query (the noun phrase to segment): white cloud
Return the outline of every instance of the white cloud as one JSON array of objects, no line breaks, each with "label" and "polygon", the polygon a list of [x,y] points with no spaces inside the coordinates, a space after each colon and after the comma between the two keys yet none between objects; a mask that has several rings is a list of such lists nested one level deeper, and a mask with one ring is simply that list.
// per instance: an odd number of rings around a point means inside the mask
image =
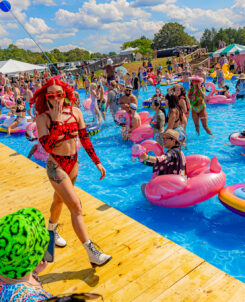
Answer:
[{"label": "white cloud", "polygon": [[[243,0],[235,0],[235,3],[232,7],[232,8],[245,9],[245,1]],[[244,11],[243,12],[244,14]]]},{"label": "white cloud", "polygon": [[33,3],[34,4],[41,4],[47,6],[56,6],[56,2],[55,4],[54,0],[34,0]]},{"label": "white cloud", "polygon": [[5,25],[7,26],[6,27],[13,29],[18,29],[18,24],[16,23],[9,23]]},{"label": "white cloud", "polygon": [[8,33],[2,25],[0,23],[0,37],[3,37],[8,35]]},{"label": "white cloud", "polygon": [[75,36],[78,30],[73,28],[69,29],[62,30],[56,29],[50,29],[48,32],[40,34],[38,37],[41,39],[55,39],[68,37],[73,36]]},{"label": "white cloud", "polygon": [[0,39],[0,47],[8,47],[11,43],[12,45],[12,40],[8,38],[2,38],[4,39]]},{"label": "white cloud", "polygon": [[36,44],[32,41],[34,40],[27,38],[23,38],[25,39],[20,39],[16,40],[15,45],[19,47],[20,48],[28,49],[31,48],[36,48]]},{"label": "white cloud", "polygon": [[169,20],[180,22],[182,24],[186,27],[186,29],[193,32],[203,30],[208,27],[209,28],[213,27],[217,28],[224,27],[236,27],[238,23],[244,21],[241,15],[235,13],[229,8],[219,9],[215,11],[211,9],[204,10],[204,9],[184,7],[183,8],[173,4],[163,4],[155,6],[150,9],[155,12],[162,12],[166,14]]},{"label": "white cloud", "polygon": [[111,41],[118,42],[123,42],[131,40],[138,38],[143,35],[145,35],[148,37],[153,37],[154,33],[158,32],[160,29],[164,24],[164,22],[160,21],[149,21],[142,19],[138,20],[134,20],[127,22],[122,23],[118,22],[116,22],[112,24],[105,25],[104,28],[110,30],[110,34],[109,36]]},{"label": "white cloud", "polygon": [[37,39],[37,42],[41,44],[49,44],[53,43],[53,40],[51,39]]},{"label": "white cloud", "polygon": [[125,21],[137,18],[150,18],[151,14],[139,8],[134,8],[131,3],[127,2],[127,0],[113,0],[107,3],[97,3],[96,0],[89,0],[88,2],[84,2],[83,6],[75,13],[63,9],[59,9],[55,17],[57,24],[65,26],[72,26],[81,29],[94,29],[103,28],[103,24],[109,24],[115,22],[121,21]]},{"label": "white cloud", "polygon": [[32,17],[28,20],[30,21],[25,24],[25,29],[32,34],[38,34],[46,32],[50,29],[47,25],[43,19],[39,18],[32,18]]},{"label": "white cloud", "polygon": [[77,45],[69,44],[65,45],[64,45],[57,47],[56,48],[63,52],[67,52],[67,51],[77,48],[81,48],[79,49],[85,50],[85,49]]}]

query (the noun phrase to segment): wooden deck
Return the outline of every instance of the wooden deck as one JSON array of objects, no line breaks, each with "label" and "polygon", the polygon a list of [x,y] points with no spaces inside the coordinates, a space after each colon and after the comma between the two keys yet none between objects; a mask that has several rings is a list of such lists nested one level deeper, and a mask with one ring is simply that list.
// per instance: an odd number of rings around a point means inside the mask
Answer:
[{"label": "wooden deck", "polygon": [[[104,296],[105,301],[136,301],[140,302],[163,301],[171,301],[175,302],[186,301],[222,301],[236,302],[245,301],[245,285],[192,253],[144,226],[78,188],[75,189],[83,202],[84,218],[91,238],[102,247],[105,252],[110,254],[114,257],[108,264],[100,268],[92,269],[85,252],[73,231],[71,224],[68,210],[64,208],[62,214],[60,232],[63,237],[67,240],[68,244],[64,249],[56,249],[55,262],[46,269],[41,277],[45,289],[53,294],[77,292],[97,292]],[[47,178],[45,169],[0,143],[0,186],[1,206],[0,213],[1,217],[20,208],[28,206],[35,207],[43,212],[47,222],[49,215],[49,209],[52,198],[53,190]]]}]

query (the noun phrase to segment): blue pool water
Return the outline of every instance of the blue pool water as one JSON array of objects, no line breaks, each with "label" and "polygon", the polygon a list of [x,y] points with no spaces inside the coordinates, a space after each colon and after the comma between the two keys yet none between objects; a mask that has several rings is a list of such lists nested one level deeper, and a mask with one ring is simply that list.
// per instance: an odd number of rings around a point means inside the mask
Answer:
[{"label": "blue pool water", "polygon": [[[107,176],[103,181],[99,181],[99,175],[98,171],[83,149],[79,151],[79,174],[76,185],[109,205],[114,207],[143,224],[184,247],[231,275],[245,282],[245,237],[244,233],[245,225],[245,219],[230,212],[222,206],[216,196],[207,201],[192,207],[184,208],[163,208],[152,205],[142,196],[140,188],[141,184],[149,180],[153,169],[138,162],[131,162],[131,142],[123,142],[120,135],[120,128],[115,125],[109,113],[100,133],[91,138],[97,153],[107,171]],[[233,184],[245,181],[244,173],[245,159],[239,153],[245,149],[238,147],[231,147],[228,138],[232,132],[245,129],[244,117],[245,113],[245,101],[238,100],[234,104],[224,105],[208,105],[208,124],[215,136],[210,138],[201,127],[201,136],[196,135],[193,122],[190,117],[187,129],[188,139],[187,146],[189,150],[184,150],[185,155],[196,154],[203,154],[210,157],[217,156],[221,165],[227,176],[227,185]],[[33,144],[26,140],[24,136],[14,136],[10,138],[0,133],[0,141],[20,153],[26,156]],[[139,110],[145,110],[142,106],[142,101],[154,94],[155,89],[151,87],[147,92],[140,92],[139,101]],[[85,113],[85,119],[89,121],[92,117]],[[80,92],[82,100],[86,98],[84,92]],[[234,90],[233,84],[229,83],[230,87]],[[166,92],[165,86],[162,90]],[[153,113],[149,108],[149,113]],[[44,166],[42,162],[38,163]]]}]

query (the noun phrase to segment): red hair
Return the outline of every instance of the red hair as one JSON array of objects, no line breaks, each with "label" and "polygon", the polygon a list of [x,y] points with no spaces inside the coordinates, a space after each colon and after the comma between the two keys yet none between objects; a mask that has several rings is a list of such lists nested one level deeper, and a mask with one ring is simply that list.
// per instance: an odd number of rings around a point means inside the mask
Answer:
[{"label": "red hair", "polygon": [[[33,96],[30,100],[30,103],[31,107],[34,103],[35,105],[36,115],[43,113],[49,109],[47,103],[46,98],[47,88],[51,86],[56,85],[61,86],[66,95],[65,97],[73,104],[76,100],[74,96],[74,92],[72,88],[72,87],[69,86],[69,84],[62,81],[58,78],[55,77],[50,79],[39,89],[35,92]],[[70,106],[70,104],[65,102],[64,101],[64,106]]]}]

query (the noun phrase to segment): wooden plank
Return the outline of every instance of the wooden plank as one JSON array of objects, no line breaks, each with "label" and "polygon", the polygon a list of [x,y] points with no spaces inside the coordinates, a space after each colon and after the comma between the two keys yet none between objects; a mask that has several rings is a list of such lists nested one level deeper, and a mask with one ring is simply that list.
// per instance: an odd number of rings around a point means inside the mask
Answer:
[{"label": "wooden plank", "polygon": [[[106,301],[175,301],[224,301],[244,301],[245,289],[244,284],[214,267],[195,255],[137,222],[78,188],[75,189],[83,205],[83,216],[91,238],[102,247],[104,251],[112,255],[113,259],[106,265],[102,267],[92,268],[90,264],[86,253],[73,231],[69,210],[64,206],[61,216],[59,233],[67,240],[67,248],[56,248],[55,263],[48,266],[41,276],[45,289],[54,294],[91,291],[98,292],[104,295]],[[0,215],[3,216],[24,206],[33,206],[41,210],[47,222],[49,215],[49,209],[52,202],[53,190],[48,180],[45,169],[41,167],[0,143],[0,192],[4,206],[0,207]]]}]

